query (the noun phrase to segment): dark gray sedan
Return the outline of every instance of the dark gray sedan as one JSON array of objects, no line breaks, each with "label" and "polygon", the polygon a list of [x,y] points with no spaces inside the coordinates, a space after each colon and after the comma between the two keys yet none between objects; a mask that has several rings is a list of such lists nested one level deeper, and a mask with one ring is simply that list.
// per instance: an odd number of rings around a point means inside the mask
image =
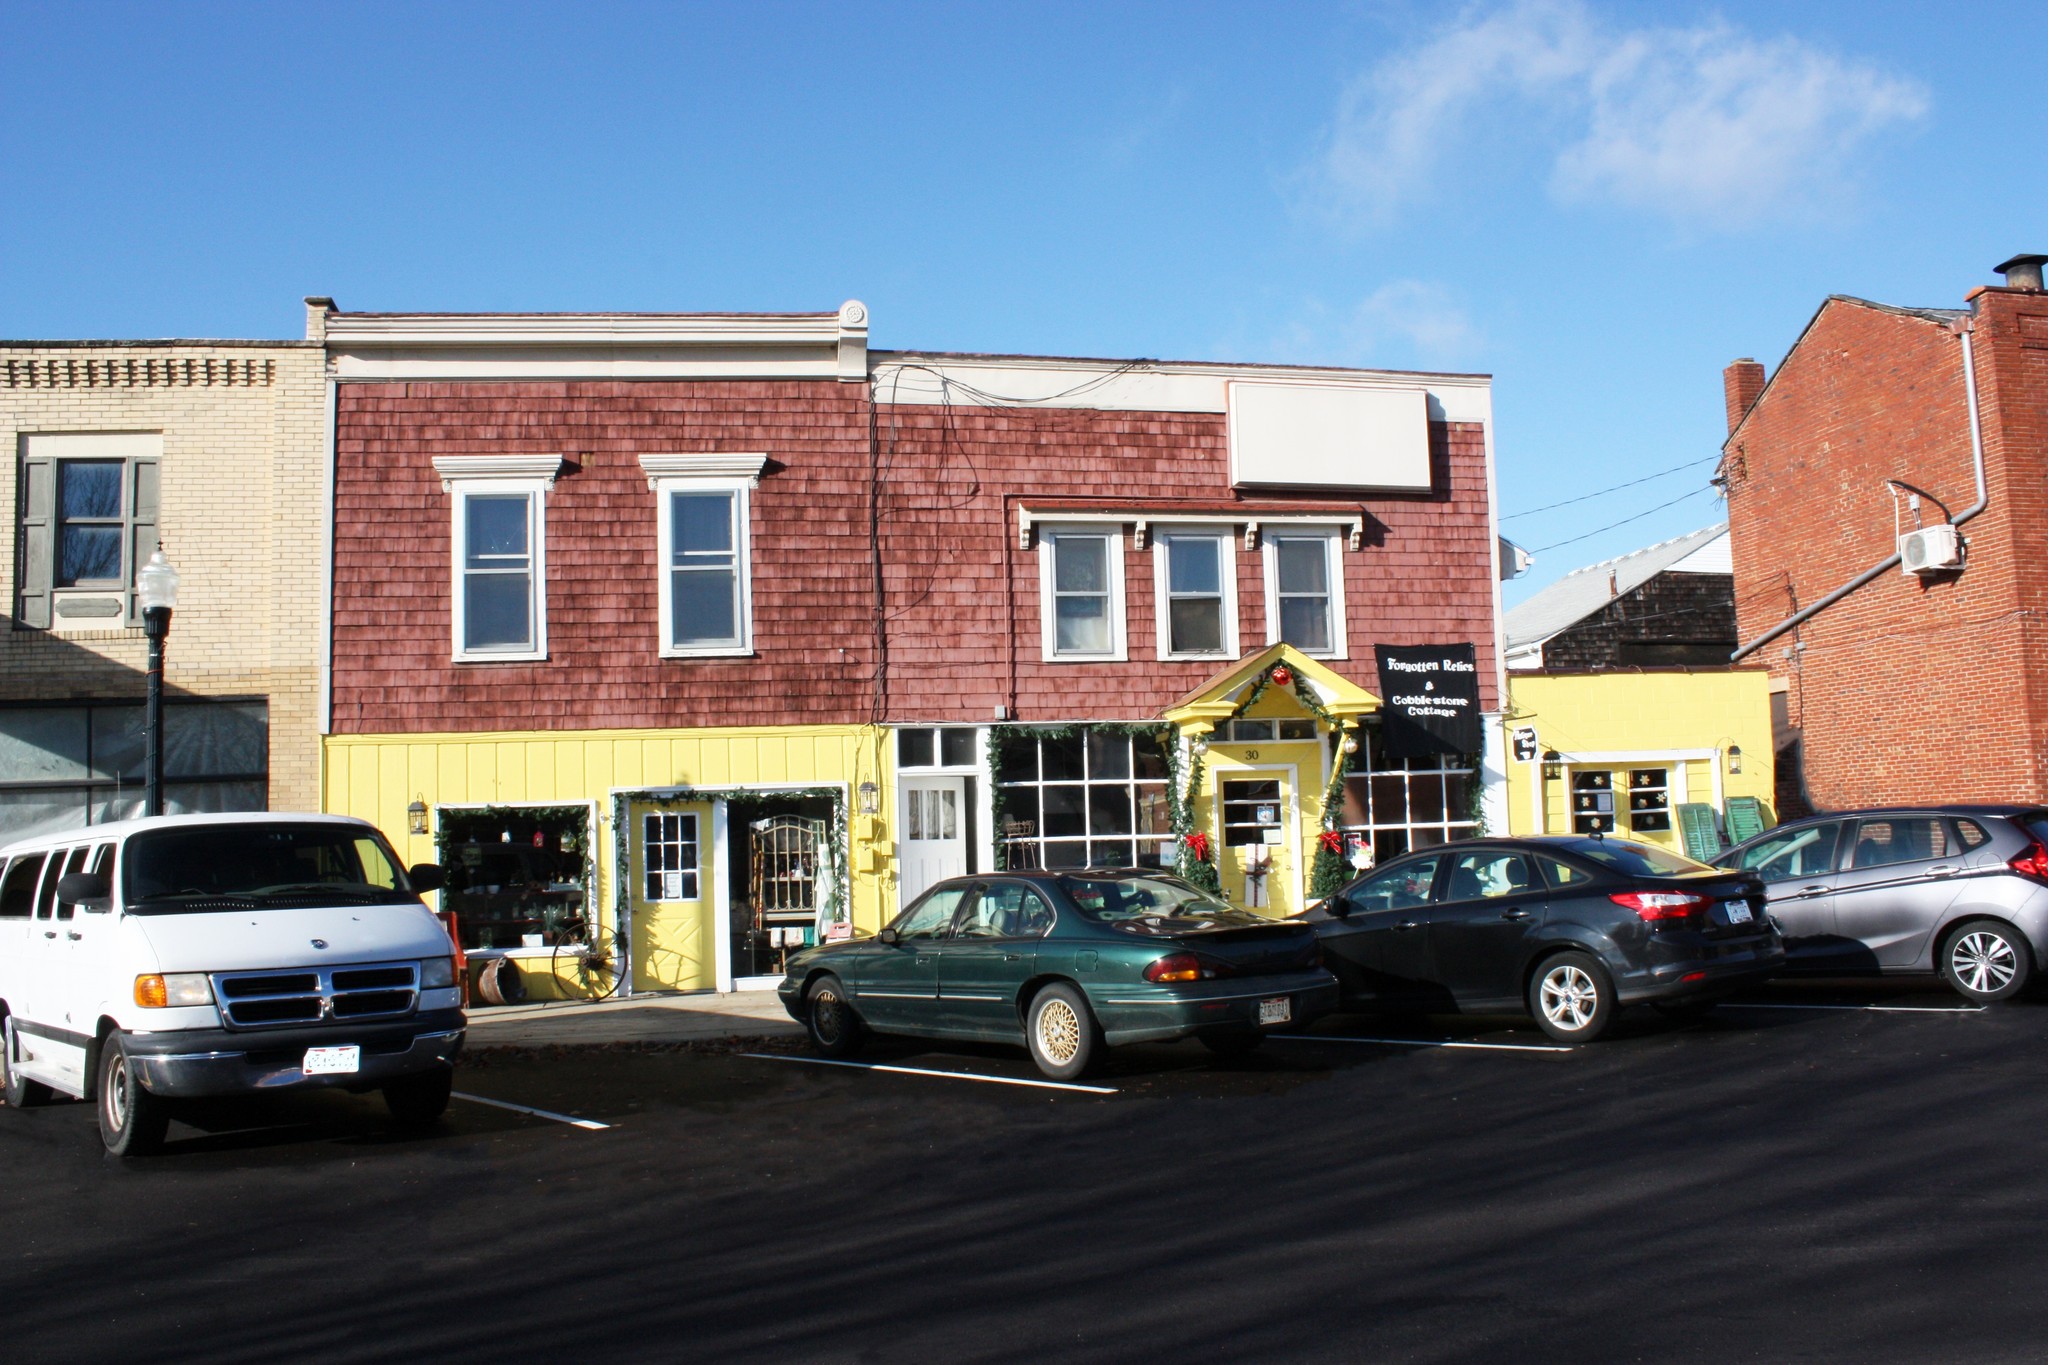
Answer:
[{"label": "dark gray sedan", "polygon": [[2048,809],[2021,805],[1960,805],[1868,810],[1812,817],[1776,827],[1720,855],[1718,865],[1753,871],[1764,879],[1769,909],[1786,939],[1786,971],[1822,975],[1938,973],[1965,998],[1980,1002],[2006,1000],[2023,992],[2048,948]]}]

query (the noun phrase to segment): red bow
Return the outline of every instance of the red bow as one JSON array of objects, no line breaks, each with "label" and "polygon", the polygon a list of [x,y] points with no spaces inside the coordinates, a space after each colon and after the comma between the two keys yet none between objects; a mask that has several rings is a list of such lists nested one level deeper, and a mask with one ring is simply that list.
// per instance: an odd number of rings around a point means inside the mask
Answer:
[{"label": "red bow", "polygon": [[1343,835],[1339,831],[1327,830],[1320,833],[1319,840],[1322,850],[1335,854],[1342,855],[1344,844]]},{"label": "red bow", "polygon": [[1185,836],[1184,844],[1197,862],[1208,862],[1210,855],[1210,842],[1206,833],[1197,831]]}]

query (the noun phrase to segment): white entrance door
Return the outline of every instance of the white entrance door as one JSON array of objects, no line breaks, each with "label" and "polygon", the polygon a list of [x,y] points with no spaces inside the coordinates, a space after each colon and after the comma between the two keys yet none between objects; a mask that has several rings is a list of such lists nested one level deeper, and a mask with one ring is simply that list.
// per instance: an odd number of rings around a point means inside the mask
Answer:
[{"label": "white entrance door", "polygon": [[899,905],[907,905],[931,885],[945,878],[966,873],[967,867],[964,822],[964,784],[961,778],[917,777],[900,780],[902,813],[899,828]]}]

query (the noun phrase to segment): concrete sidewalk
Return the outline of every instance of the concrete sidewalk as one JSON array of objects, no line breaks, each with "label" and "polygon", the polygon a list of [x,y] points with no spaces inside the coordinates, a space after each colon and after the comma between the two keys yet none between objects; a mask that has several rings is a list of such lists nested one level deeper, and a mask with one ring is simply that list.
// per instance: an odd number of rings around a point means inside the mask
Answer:
[{"label": "concrete sidewalk", "polygon": [[596,1045],[627,1042],[668,1042],[745,1037],[802,1036],[803,1028],[790,1019],[773,990],[722,994],[708,993],[633,997],[595,1002],[555,1001],[513,1006],[475,1005],[468,1013],[467,1049],[559,1045]]}]

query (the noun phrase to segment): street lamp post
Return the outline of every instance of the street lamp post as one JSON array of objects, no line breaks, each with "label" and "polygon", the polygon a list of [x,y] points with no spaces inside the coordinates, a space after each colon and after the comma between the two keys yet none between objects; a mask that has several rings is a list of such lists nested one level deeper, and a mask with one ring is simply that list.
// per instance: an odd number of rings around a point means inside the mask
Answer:
[{"label": "street lamp post", "polygon": [[146,688],[145,816],[157,816],[163,814],[163,673],[165,644],[177,599],[179,576],[159,547],[137,576],[137,594],[149,643]]}]

